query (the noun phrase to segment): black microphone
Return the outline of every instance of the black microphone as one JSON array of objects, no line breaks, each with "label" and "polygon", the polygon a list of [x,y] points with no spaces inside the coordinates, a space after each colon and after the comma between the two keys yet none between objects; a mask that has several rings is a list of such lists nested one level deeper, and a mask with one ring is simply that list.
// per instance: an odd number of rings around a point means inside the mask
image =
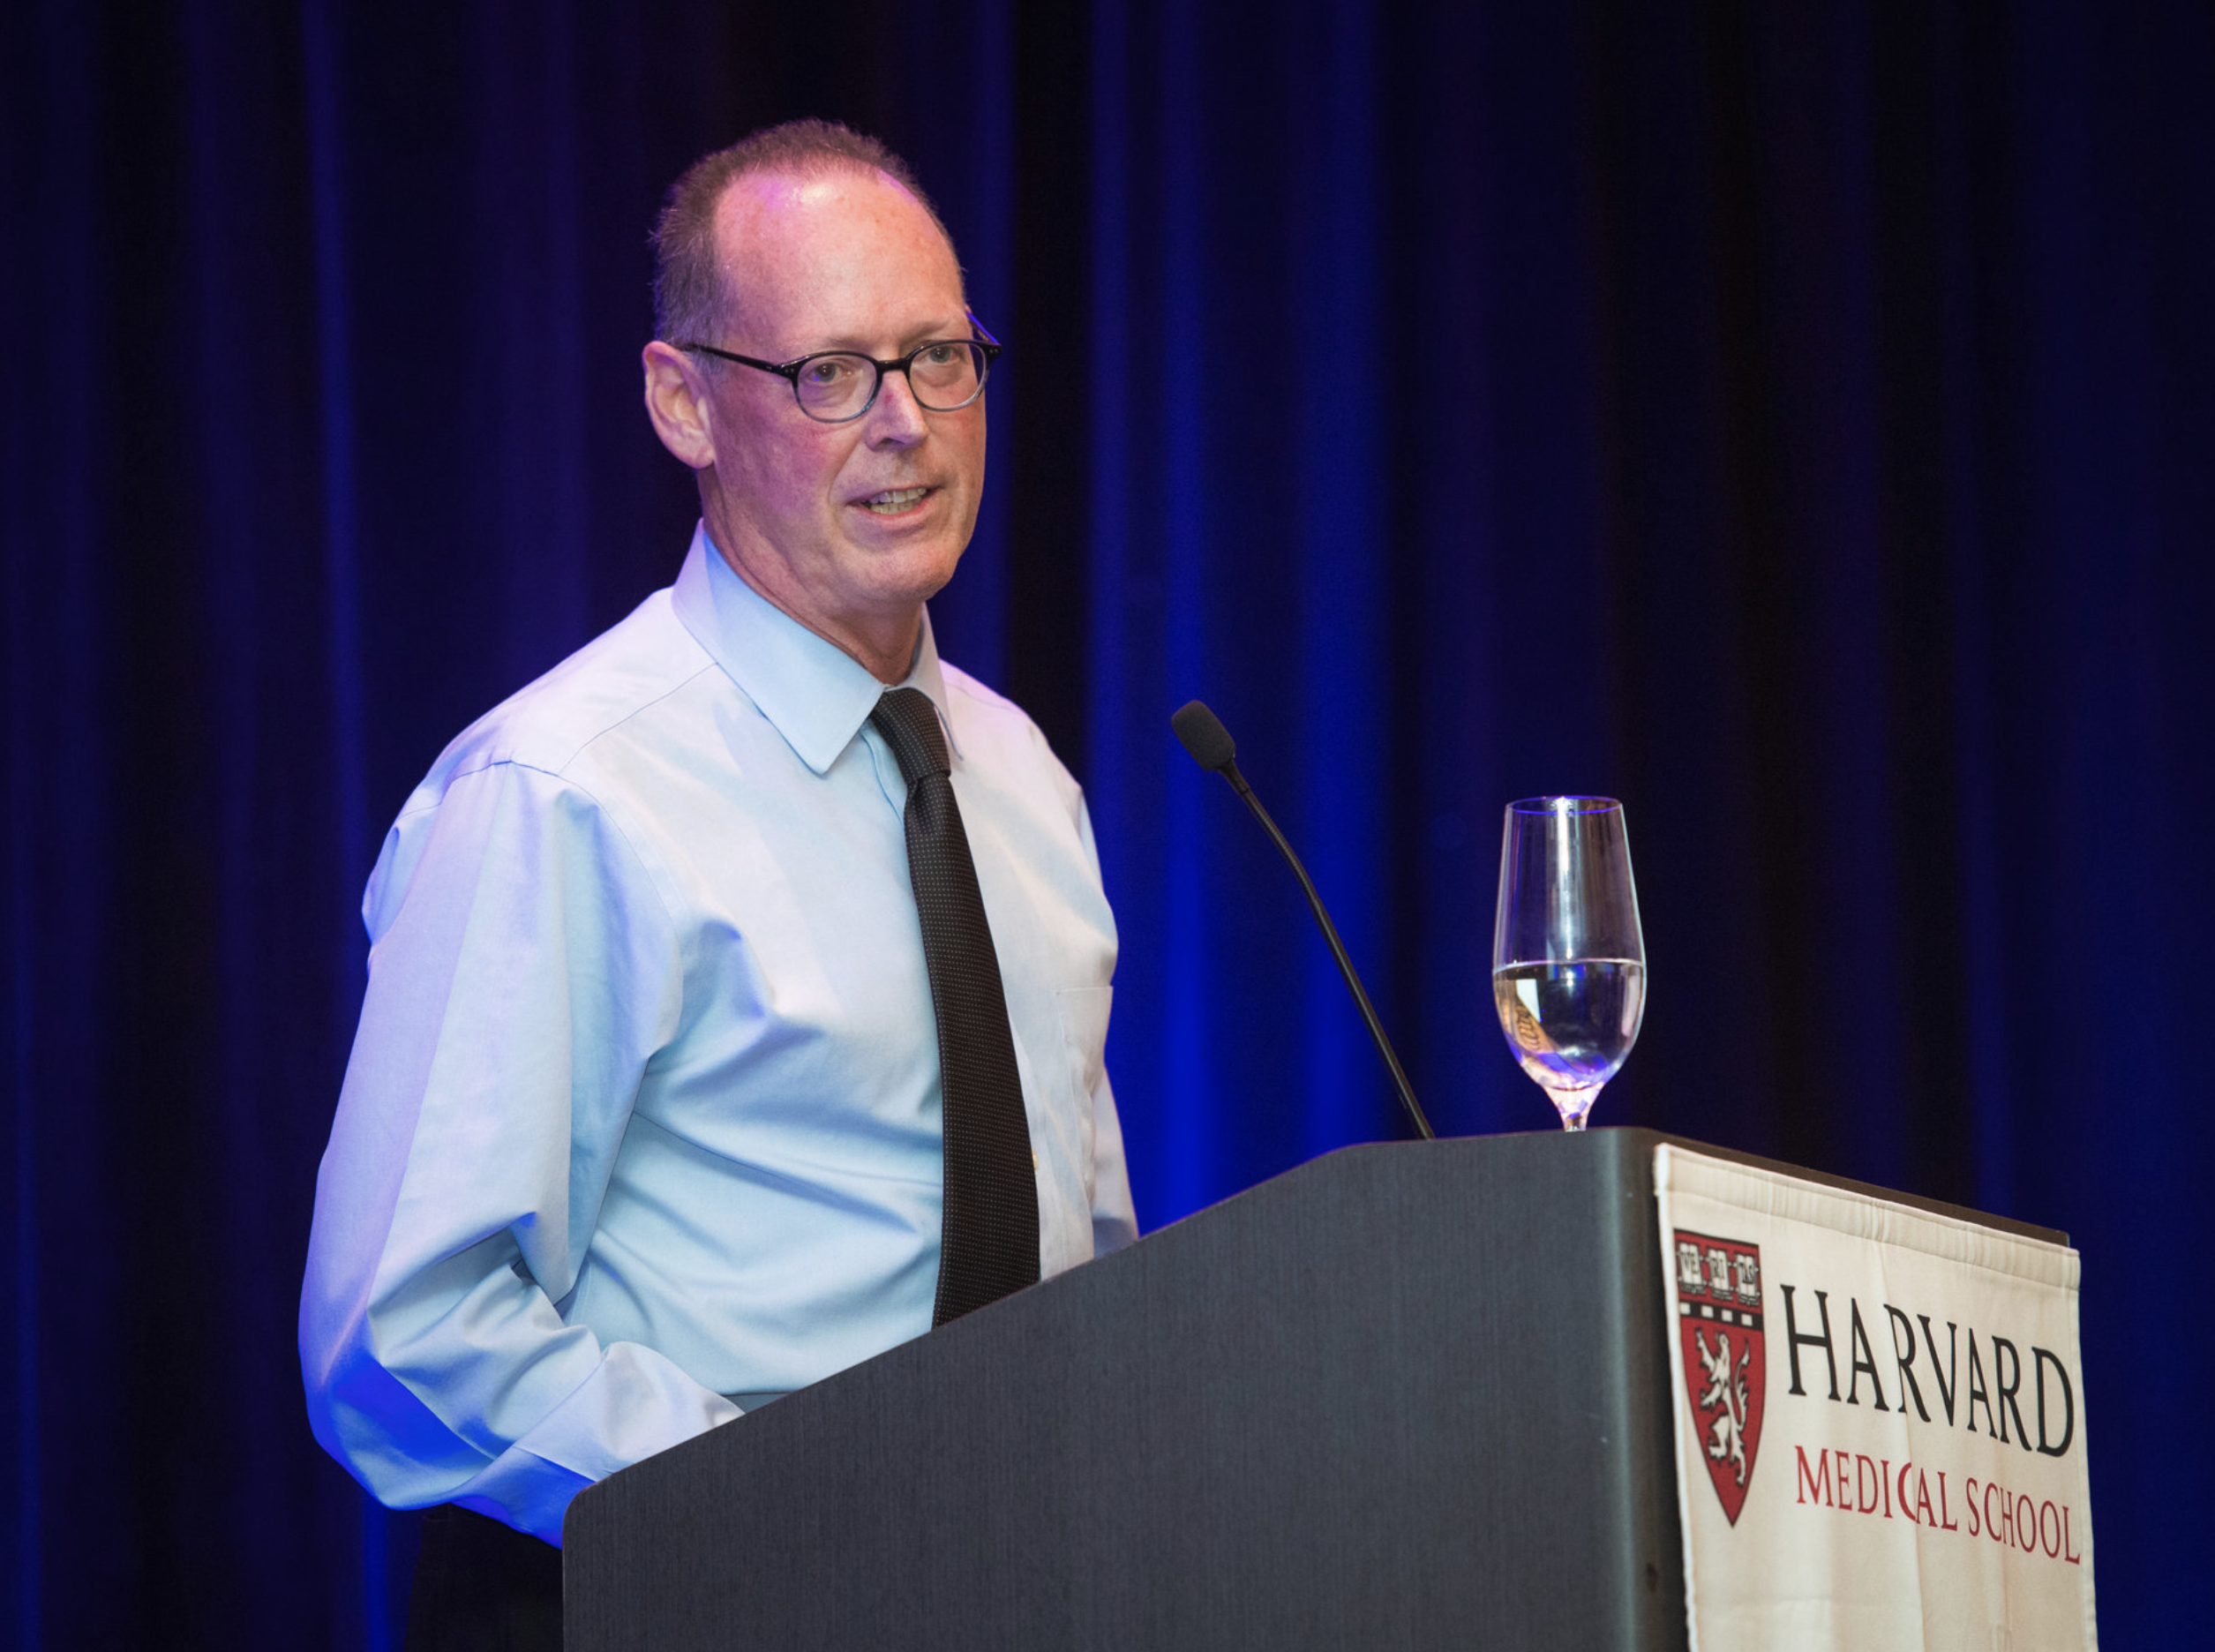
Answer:
[{"label": "black microphone", "polygon": [[1293,848],[1259,801],[1235,763],[1235,742],[1219,718],[1203,702],[1188,702],[1172,717],[1173,729],[1189,754],[1204,769],[1222,774],[1264,827],[1297,876],[1327,943],[1398,1090],[1400,1098],[1423,1139],[1434,1139],[1434,1134],[1317,890]]}]

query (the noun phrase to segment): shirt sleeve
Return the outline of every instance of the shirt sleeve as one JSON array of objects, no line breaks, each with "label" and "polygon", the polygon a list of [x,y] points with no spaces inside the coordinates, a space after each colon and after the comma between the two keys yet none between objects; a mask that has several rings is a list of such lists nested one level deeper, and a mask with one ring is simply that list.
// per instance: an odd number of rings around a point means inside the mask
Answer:
[{"label": "shirt sleeve", "polygon": [[376,1498],[396,1507],[457,1500],[557,1544],[567,1504],[585,1484],[738,1415],[737,1408],[653,1350],[566,1324],[557,1306],[574,1288],[645,1064],[675,1033],[683,999],[681,950],[665,906],[633,847],[588,794],[552,775],[500,762],[454,778],[434,807],[403,816],[388,838],[364,904],[372,940],[369,987],[318,1190],[299,1326],[311,1421],[319,1439]]}]

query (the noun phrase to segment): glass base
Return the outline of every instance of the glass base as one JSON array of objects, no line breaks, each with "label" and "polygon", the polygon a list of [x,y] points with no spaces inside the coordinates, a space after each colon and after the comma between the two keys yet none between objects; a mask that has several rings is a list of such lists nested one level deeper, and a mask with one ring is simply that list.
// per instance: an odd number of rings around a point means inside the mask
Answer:
[{"label": "glass base", "polygon": [[1595,1085],[1581,1088],[1560,1088],[1546,1086],[1546,1093],[1559,1114],[1565,1131],[1583,1131],[1587,1127],[1588,1116],[1603,1085]]}]

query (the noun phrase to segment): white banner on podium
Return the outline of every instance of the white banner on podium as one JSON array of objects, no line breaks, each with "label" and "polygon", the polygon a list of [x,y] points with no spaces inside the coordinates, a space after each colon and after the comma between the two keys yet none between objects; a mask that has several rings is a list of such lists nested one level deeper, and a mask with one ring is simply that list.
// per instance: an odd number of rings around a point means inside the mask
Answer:
[{"label": "white banner on podium", "polygon": [[1872,1648],[2073,1652],[2096,1646],[2091,1537],[2077,1314],[2079,1258],[2075,1250],[1663,1145],[1654,1161],[1672,1337],[1678,1482],[1693,1652]]}]

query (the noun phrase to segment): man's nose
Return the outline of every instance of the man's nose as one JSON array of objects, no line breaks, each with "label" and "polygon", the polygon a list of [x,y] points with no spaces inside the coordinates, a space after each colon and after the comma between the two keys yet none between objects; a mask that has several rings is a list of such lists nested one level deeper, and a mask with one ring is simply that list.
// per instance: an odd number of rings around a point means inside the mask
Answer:
[{"label": "man's nose", "polygon": [[872,447],[896,448],[917,445],[928,432],[925,413],[916,401],[906,372],[885,372],[876,402],[866,417],[868,420],[867,439]]}]

